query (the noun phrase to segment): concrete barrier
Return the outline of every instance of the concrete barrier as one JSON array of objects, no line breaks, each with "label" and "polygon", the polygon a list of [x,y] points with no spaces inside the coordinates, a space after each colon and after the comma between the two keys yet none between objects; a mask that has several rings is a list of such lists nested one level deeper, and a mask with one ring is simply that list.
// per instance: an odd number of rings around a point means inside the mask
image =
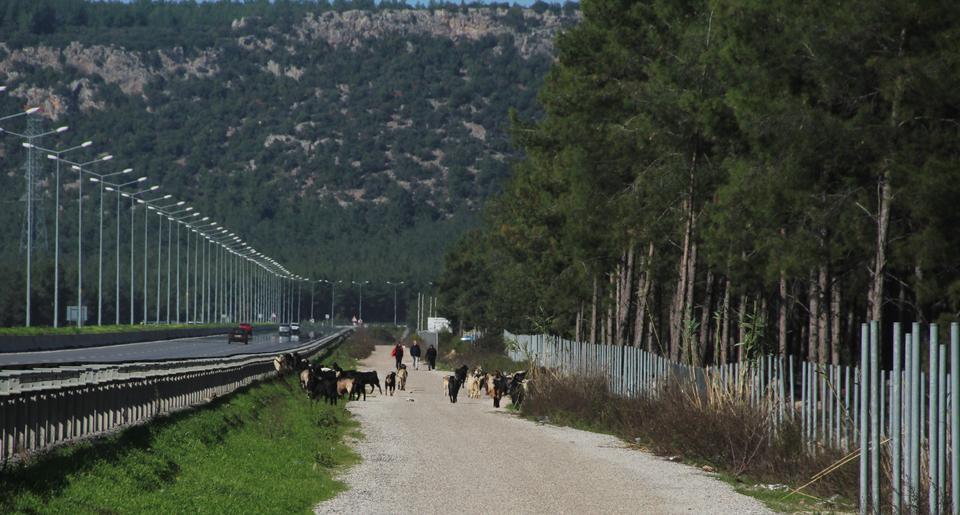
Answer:
[{"label": "concrete barrier", "polygon": [[[224,335],[229,331],[230,327],[198,328],[188,328],[171,329],[147,329],[140,331],[94,334],[69,334],[26,336],[0,336],[0,353],[54,350],[112,345],[205,336]],[[260,326],[254,328],[254,333],[269,332],[276,332],[276,326]]]}]

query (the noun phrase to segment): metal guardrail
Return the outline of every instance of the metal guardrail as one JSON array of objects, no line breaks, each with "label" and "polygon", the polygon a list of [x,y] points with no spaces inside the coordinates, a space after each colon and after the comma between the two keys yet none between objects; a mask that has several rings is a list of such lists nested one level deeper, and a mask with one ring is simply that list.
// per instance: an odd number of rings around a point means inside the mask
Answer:
[{"label": "metal guardrail", "polygon": [[[0,371],[0,463],[22,458],[34,452],[63,443],[110,433],[120,428],[139,424],[156,417],[208,402],[261,379],[275,372],[273,361],[276,353],[266,353],[180,360],[73,366]],[[286,352],[297,352],[308,359],[344,339],[354,331],[351,327],[328,336],[310,341]]]}]

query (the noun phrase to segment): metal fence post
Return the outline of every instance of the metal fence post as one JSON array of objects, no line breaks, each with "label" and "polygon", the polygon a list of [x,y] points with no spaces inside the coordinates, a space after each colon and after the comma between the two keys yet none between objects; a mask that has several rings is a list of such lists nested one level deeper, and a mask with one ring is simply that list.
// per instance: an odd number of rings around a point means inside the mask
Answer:
[{"label": "metal fence post", "polygon": [[930,397],[928,423],[928,475],[929,479],[928,492],[929,513],[933,515],[937,514],[939,492],[937,491],[938,479],[938,465],[937,461],[938,451],[938,398],[939,349],[937,343],[938,332],[936,324],[930,324],[929,379],[929,393]]},{"label": "metal fence post", "polygon": [[892,495],[892,512],[896,515],[900,513],[901,490],[901,467],[900,458],[901,454],[900,429],[900,418],[901,380],[900,371],[901,349],[901,323],[894,323],[893,329],[892,366],[891,376],[892,384],[892,393],[890,399],[891,435],[892,481],[891,487]]},{"label": "metal fence post", "polygon": [[860,406],[860,471],[859,514],[866,515],[868,509],[868,445],[867,406],[865,401],[868,395],[867,382],[869,367],[869,337],[867,324],[861,324],[861,338],[860,395],[861,399]]},{"label": "metal fence post", "polygon": [[938,389],[937,403],[938,419],[937,429],[938,433],[937,479],[937,511],[941,512],[944,506],[944,494],[946,493],[944,486],[946,480],[945,473],[946,435],[946,346],[938,344],[939,354]]},{"label": "metal fence post", "polygon": [[960,441],[960,407],[960,398],[957,397],[960,390],[960,324],[953,322],[951,326],[951,358],[950,362],[951,378],[951,396],[950,400],[951,440],[952,451],[951,458],[951,487],[952,495],[951,514],[956,515],[960,514],[960,455],[957,451],[957,446]]},{"label": "metal fence post", "polygon": [[919,505],[920,465],[920,441],[921,387],[923,383],[920,368],[920,324],[916,322],[912,324],[911,361],[910,388],[911,397],[910,408],[910,491],[911,506]]}]

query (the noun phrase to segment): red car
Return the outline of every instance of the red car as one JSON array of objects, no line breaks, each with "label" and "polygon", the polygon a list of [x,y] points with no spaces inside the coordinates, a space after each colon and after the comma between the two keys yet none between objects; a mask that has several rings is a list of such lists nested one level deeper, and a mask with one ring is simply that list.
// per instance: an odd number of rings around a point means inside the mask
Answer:
[{"label": "red car", "polygon": [[248,336],[252,336],[253,332],[253,328],[251,324],[247,323],[243,323],[239,324],[238,328],[242,331]]}]

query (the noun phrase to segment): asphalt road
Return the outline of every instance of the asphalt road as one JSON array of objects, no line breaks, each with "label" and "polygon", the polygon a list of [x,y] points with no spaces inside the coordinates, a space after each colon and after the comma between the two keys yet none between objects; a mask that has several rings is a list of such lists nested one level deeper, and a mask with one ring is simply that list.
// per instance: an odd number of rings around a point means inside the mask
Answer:
[{"label": "asphalt road", "polygon": [[[546,513],[765,514],[770,512],[756,500],[737,494],[730,486],[693,467],[668,461],[631,448],[613,436],[536,423],[520,418],[503,408],[493,408],[491,398],[470,399],[463,390],[456,404],[451,404],[442,393],[442,372],[415,371],[408,363],[409,377],[406,390],[389,397],[375,394],[366,401],[350,401],[348,409],[361,424],[362,437],[354,443],[363,461],[340,477],[350,489],[315,507],[315,513],[477,513]],[[382,380],[394,365],[387,346],[379,346],[363,367],[377,369]]]},{"label": "asphalt road", "polygon": [[15,366],[34,365],[112,363],[131,361],[151,361],[229,356],[238,354],[279,353],[297,347],[309,339],[307,334],[300,337],[280,337],[275,333],[254,335],[249,344],[233,343],[228,344],[226,335],[168,340],[72,349],[15,353],[0,353],[0,368]]}]

